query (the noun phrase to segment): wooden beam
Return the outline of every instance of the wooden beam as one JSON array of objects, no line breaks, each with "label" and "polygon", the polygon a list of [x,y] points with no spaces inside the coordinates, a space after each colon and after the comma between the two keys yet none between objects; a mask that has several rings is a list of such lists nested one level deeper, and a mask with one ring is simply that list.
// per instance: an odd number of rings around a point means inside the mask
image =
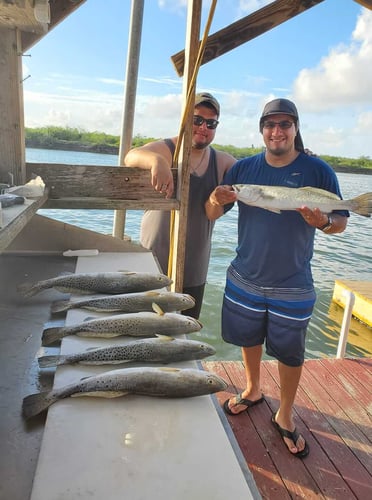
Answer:
[{"label": "wooden beam", "polygon": [[50,13],[51,19],[49,24],[49,28],[47,33],[42,33],[22,32],[22,49],[23,53],[29,49],[44,37],[51,30],[61,22],[83,4],[84,4],[86,0],[49,0],[50,9]]},{"label": "wooden beam", "polygon": [[372,0],[355,0],[356,2],[365,7],[371,10],[372,10]]},{"label": "wooden beam", "polygon": [[25,164],[24,125],[23,107],[22,70],[22,64],[20,52],[20,32],[15,28],[12,29],[0,27],[0,132],[0,150],[1,154],[0,165],[0,182],[19,184],[24,184]]},{"label": "wooden beam", "polygon": [[[177,292],[182,292],[184,277],[185,252],[187,231],[188,203],[189,199],[190,167],[189,163],[192,146],[192,120],[194,105],[194,100],[191,110],[185,118],[185,131],[182,138],[181,149],[181,153],[178,159],[178,175],[179,183],[177,187],[177,199],[180,200],[180,210],[174,213],[174,223],[173,230],[174,238],[172,250],[172,262],[171,277],[173,281],[171,288]],[[202,0],[188,0],[188,14],[186,36],[186,70],[183,85],[183,113],[187,106],[187,98],[191,86],[191,82],[198,53],[198,42],[200,34]],[[193,89],[193,97],[195,94],[195,89]]]},{"label": "wooden beam", "polygon": [[[202,62],[204,64],[211,61],[224,54],[249,41],[303,12],[325,0],[277,0],[208,37],[208,39]],[[184,72],[185,56],[185,51],[183,50],[170,57],[179,76],[182,76]]]},{"label": "wooden beam", "polygon": [[43,208],[52,209],[76,209],[80,210],[84,209],[91,210],[162,210],[164,211],[179,210],[180,204],[177,199],[162,199],[154,200],[142,199],[132,200],[116,198],[114,199],[102,197],[74,197],[49,198],[45,203]]},{"label": "wooden beam", "polygon": [[[84,208],[93,208],[94,199],[97,204],[96,208],[102,208],[102,204],[106,203],[106,208],[114,208],[114,200],[121,200],[122,203],[115,204],[125,206],[123,200],[127,200],[128,204],[133,208],[152,208],[158,204],[160,210],[164,208],[170,200],[165,200],[164,195],[154,190],[150,181],[150,171],[139,168],[114,167],[91,165],[73,165],[57,164],[27,163],[26,167],[27,177],[29,179],[36,175],[41,177],[49,192],[49,205],[55,200],[62,199],[70,201],[71,205],[63,208]],[[177,185],[177,172],[175,168],[173,172],[175,185]],[[172,205],[178,207],[178,203]],[[72,201],[76,198],[76,203]],[[83,200],[78,203],[77,200]]]}]

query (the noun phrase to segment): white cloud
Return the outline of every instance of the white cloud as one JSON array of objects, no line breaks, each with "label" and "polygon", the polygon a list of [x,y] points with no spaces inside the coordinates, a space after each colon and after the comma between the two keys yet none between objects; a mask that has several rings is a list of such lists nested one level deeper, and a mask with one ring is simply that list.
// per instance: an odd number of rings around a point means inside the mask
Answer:
[{"label": "white cloud", "polygon": [[329,54],[321,60],[316,68],[305,68],[299,74],[293,86],[293,97],[296,102],[301,103],[303,109],[326,112],[341,106],[360,105],[372,105],[371,89],[372,85],[372,11],[364,9],[358,19],[356,27],[353,33],[353,40],[349,46],[342,45],[331,50]]}]

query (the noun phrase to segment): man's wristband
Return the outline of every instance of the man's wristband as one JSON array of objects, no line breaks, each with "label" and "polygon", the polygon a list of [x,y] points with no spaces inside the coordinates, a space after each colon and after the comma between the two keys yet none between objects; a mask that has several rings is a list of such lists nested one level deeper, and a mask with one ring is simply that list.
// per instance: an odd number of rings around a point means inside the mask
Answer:
[{"label": "man's wristband", "polygon": [[328,214],[327,218],[327,222],[323,225],[317,228],[320,230],[324,232],[328,231],[332,226],[333,225],[333,221],[331,217]]}]

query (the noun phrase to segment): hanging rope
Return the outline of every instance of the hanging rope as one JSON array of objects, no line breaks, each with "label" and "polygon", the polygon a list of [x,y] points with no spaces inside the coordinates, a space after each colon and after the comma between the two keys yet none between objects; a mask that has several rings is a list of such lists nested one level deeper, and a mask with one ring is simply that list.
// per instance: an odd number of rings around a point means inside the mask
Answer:
[{"label": "hanging rope", "polygon": [[[173,165],[178,165],[178,160],[181,146],[185,132],[186,121],[189,114],[195,91],[197,75],[202,62],[210,28],[213,18],[217,2],[217,0],[213,0],[211,6],[203,36],[200,44],[196,61],[186,96],[186,103],[183,112],[177,141],[173,158]],[[170,214],[170,240],[168,264],[168,276],[171,277],[173,269],[173,259],[174,237],[175,213],[173,209]]]}]

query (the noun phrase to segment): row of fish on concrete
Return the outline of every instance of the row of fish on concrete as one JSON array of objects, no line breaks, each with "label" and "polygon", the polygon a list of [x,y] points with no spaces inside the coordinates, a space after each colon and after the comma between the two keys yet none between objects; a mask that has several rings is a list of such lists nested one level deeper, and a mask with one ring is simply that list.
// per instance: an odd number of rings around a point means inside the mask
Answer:
[{"label": "row of fish on concrete", "polygon": [[[18,290],[24,297],[30,297],[45,290],[53,288],[64,293],[75,294],[75,298],[54,302],[51,307],[52,314],[79,308],[111,314],[66,326],[45,328],[42,334],[42,345],[48,346],[70,335],[108,339],[120,336],[136,337],[125,344],[92,349],[83,352],[63,355],[41,356],[38,360],[40,368],[76,363],[92,365],[119,364],[131,361],[167,364],[175,362],[202,359],[215,353],[215,349],[207,343],[182,338],[178,339],[172,336],[201,331],[202,325],[197,319],[178,313],[194,306],[194,300],[190,295],[162,290],[171,284],[171,280],[164,274],[132,272],[119,272],[67,274],[32,284],[26,283],[19,286]],[[189,368],[185,369],[164,366],[158,367],[143,367],[116,369],[83,379],[63,387],[27,396],[23,400],[22,412],[25,418],[30,418],[47,409],[50,405],[63,398],[79,396],[116,397],[132,394],[161,397],[190,397],[210,394],[227,389],[227,382],[215,374],[202,370]],[[90,296],[76,299],[76,295]]]}]

